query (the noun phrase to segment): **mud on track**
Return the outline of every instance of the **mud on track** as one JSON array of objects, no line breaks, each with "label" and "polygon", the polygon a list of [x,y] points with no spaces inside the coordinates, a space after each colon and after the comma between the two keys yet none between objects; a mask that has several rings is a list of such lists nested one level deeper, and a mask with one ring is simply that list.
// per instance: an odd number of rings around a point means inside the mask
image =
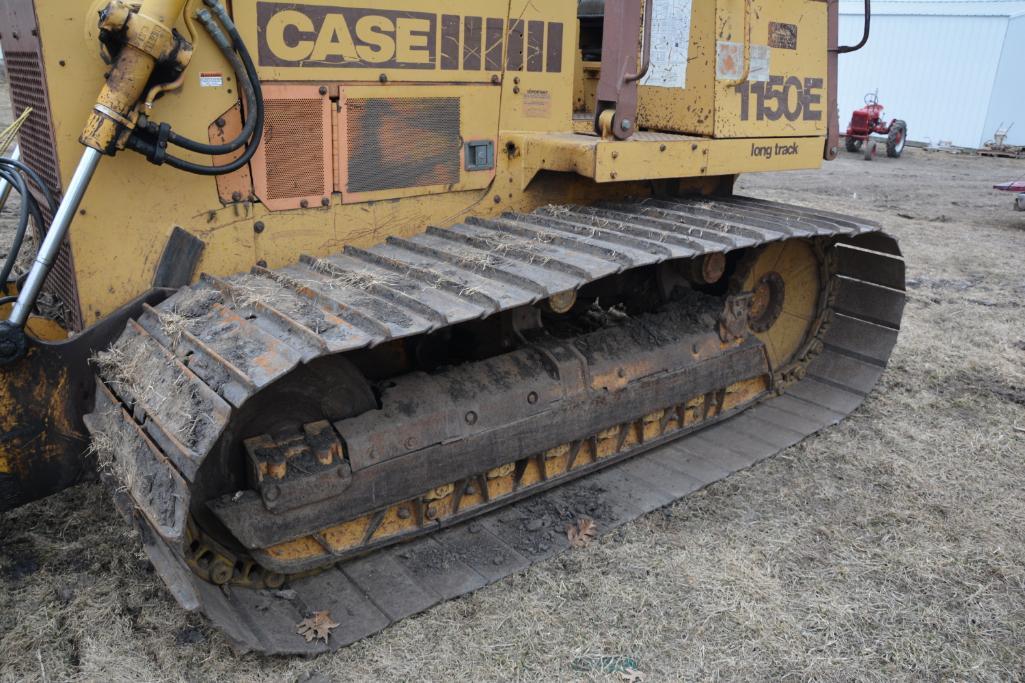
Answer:
[{"label": "mud on track", "polygon": [[470,596],[440,606],[335,655],[312,660],[235,658],[217,632],[179,610],[150,569],[99,485],[85,485],[0,517],[0,680],[510,680],[621,680],[618,674],[577,672],[573,661],[599,654],[631,656],[651,680],[783,678],[830,680],[938,679],[1008,680],[1025,673],[1025,445],[1025,400],[1025,214],[1012,212],[1011,197],[988,189],[994,183],[1025,176],[1025,162],[932,154],[909,148],[904,159],[865,161],[847,154],[821,171],[741,178],[740,192],[862,215],[879,221],[902,242],[909,268],[909,302],[900,344],[878,390],[850,420],[667,509],[648,515],[586,549],[574,551]]}]

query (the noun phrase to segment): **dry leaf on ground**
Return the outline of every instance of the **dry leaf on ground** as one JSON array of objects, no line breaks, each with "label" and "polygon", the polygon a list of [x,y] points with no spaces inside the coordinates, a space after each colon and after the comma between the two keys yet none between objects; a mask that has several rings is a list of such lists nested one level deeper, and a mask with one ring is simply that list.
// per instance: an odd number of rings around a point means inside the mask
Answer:
[{"label": "dry leaf on ground", "polygon": [[597,534],[597,525],[593,520],[587,517],[582,517],[574,524],[567,527],[567,534],[571,547],[577,548],[584,547],[594,540]]},{"label": "dry leaf on ground", "polygon": [[340,623],[334,622],[327,611],[315,612],[312,616],[304,620],[297,625],[297,633],[305,637],[306,641],[310,642],[315,639],[320,639],[327,643],[331,630],[338,627]]}]

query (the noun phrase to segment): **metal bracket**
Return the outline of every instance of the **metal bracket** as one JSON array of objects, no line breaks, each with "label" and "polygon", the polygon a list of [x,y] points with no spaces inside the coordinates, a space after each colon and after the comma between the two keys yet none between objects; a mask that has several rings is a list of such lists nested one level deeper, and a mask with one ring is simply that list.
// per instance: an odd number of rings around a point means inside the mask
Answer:
[{"label": "metal bracket", "polygon": [[641,32],[641,0],[606,0],[605,7],[602,52],[602,66],[595,106],[595,132],[604,137],[611,136],[623,141],[632,136],[637,129],[636,119],[638,95],[638,83],[646,74],[650,66],[650,56],[653,4],[653,0],[644,0],[644,39],[641,48],[642,60],[638,69],[638,51],[636,41]]}]

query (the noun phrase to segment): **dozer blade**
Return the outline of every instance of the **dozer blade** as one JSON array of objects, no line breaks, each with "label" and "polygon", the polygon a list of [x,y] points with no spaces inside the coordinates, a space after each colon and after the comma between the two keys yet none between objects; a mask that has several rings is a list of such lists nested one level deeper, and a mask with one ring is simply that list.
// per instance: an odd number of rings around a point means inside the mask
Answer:
[{"label": "dozer blade", "polygon": [[[96,405],[87,422],[123,510],[135,520],[154,565],[184,608],[201,610],[241,649],[277,653],[314,653],[342,647],[435,604],[481,587],[569,548],[567,528],[588,519],[601,534],[778,452],[853,412],[878,381],[896,341],[904,304],[904,266],[897,244],[873,223],[823,211],[737,197],[728,199],[646,200],[593,207],[546,207],[530,214],[475,221],[321,259],[303,257],[298,265],[223,279],[208,277],[145,312],[101,360]],[[458,348],[461,332],[498,320],[514,329],[499,348],[391,376],[374,376],[381,366],[433,348],[431,338]],[[597,293],[618,277],[663,293],[637,316],[600,308]],[[722,254],[720,272],[680,279],[712,254]],[[328,625],[309,640],[298,633],[300,623],[322,612]],[[585,316],[572,306],[578,292],[594,299]]]}]

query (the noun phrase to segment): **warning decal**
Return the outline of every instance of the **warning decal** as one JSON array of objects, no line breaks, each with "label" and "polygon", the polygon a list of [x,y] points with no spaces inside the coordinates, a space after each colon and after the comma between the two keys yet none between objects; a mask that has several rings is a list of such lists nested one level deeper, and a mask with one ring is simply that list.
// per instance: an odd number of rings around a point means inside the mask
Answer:
[{"label": "warning decal", "polygon": [[642,81],[642,85],[675,88],[685,88],[690,41],[692,10],[692,0],[654,0],[653,5],[651,52],[651,64],[648,74]]}]

